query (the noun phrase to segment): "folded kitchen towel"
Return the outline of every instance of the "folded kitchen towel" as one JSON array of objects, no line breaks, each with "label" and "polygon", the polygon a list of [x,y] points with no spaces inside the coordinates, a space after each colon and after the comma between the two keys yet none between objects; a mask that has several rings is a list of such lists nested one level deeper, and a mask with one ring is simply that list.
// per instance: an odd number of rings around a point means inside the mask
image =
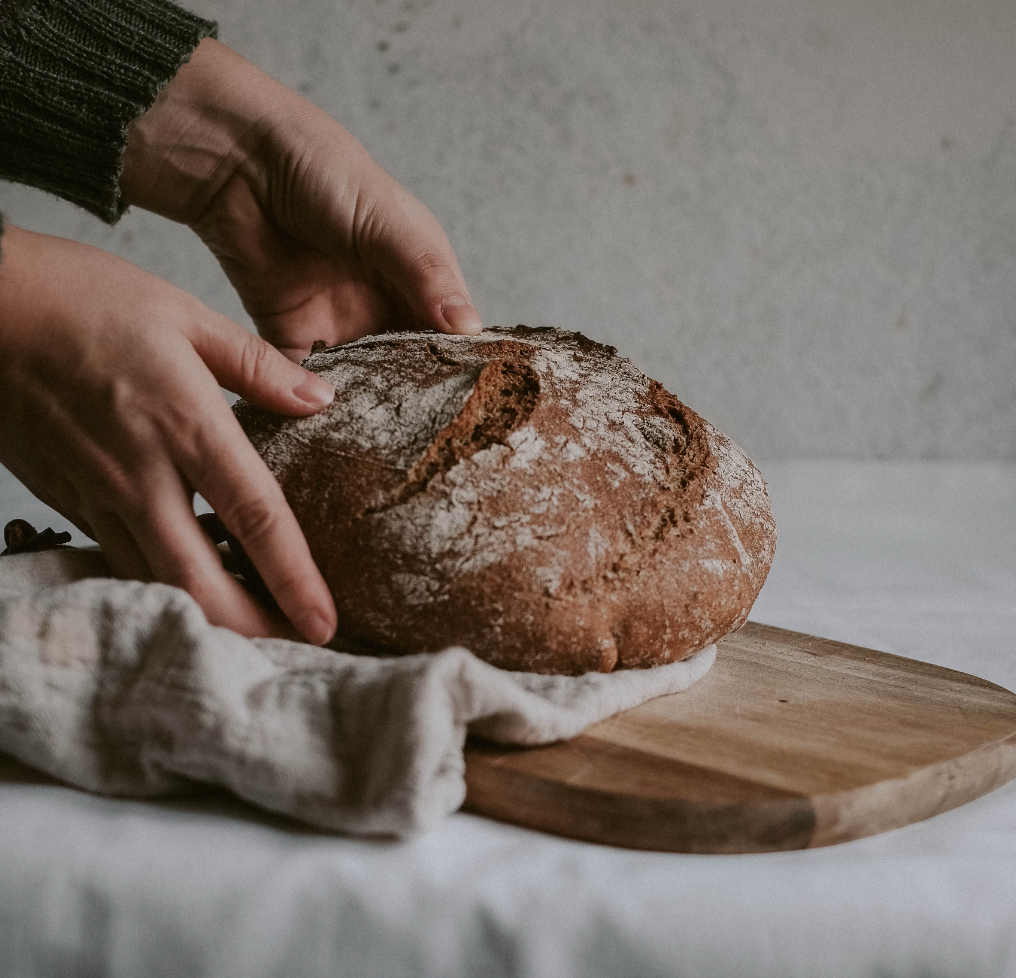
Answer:
[{"label": "folded kitchen towel", "polygon": [[468,731],[505,744],[535,745],[572,737],[596,721],[657,696],[684,690],[708,671],[716,653],[713,645],[684,661],[649,669],[570,677],[512,673],[492,667],[460,647],[433,654],[386,658],[340,652],[285,640],[248,639],[208,623],[198,605],[184,592],[166,585],[114,580],[98,551],[63,549],[0,557],[0,750],[69,784],[100,793],[136,797],[158,797],[194,791],[196,782],[219,785],[259,806],[323,828],[359,833],[405,836],[425,831],[461,805],[465,795],[463,746]]}]

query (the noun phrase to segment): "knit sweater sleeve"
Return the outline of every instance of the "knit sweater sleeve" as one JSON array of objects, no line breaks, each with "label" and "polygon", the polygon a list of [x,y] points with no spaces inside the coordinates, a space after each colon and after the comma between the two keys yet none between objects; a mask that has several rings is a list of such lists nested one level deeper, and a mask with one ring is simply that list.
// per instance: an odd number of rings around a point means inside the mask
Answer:
[{"label": "knit sweater sleeve", "polygon": [[167,0],[0,0],[0,178],[38,187],[78,204],[111,224],[118,219],[126,208],[119,186],[129,123],[152,106],[156,97],[204,37],[216,34],[216,24],[199,18]]}]

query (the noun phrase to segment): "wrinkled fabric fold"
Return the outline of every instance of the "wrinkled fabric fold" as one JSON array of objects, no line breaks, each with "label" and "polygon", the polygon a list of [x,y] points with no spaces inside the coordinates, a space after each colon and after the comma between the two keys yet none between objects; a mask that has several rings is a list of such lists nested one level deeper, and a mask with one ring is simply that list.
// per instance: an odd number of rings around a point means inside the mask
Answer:
[{"label": "wrinkled fabric fold", "polygon": [[716,653],[713,645],[686,660],[652,669],[569,677],[506,672],[484,663],[465,649],[453,648],[436,654],[386,658],[334,651],[285,640],[250,640],[208,623],[196,602],[178,588],[98,577],[107,572],[101,555],[93,551],[61,550],[0,558],[0,750],[67,783],[98,793],[136,797],[157,797],[192,792],[198,784],[218,785],[261,807],[322,828],[354,833],[408,836],[427,831],[462,804],[465,794],[463,746],[468,732],[507,744],[534,745],[572,737],[594,722],[654,697],[684,690],[708,672]]}]

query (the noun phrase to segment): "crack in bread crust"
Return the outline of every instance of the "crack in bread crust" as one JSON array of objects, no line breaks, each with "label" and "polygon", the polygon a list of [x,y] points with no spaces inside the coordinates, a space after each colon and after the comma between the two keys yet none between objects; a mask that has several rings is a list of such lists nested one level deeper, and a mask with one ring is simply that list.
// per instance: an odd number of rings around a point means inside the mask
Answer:
[{"label": "crack in bread crust", "polygon": [[[509,434],[518,428],[528,419],[536,404],[540,390],[539,380],[534,370],[525,363],[496,359],[486,363],[479,372],[473,389],[458,416],[439,432],[423,454],[412,466],[403,485],[382,504],[367,507],[361,515],[371,515],[402,504],[418,493],[424,492],[433,480],[443,475],[456,464],[495,444],[504,445]],[[439,361],[448,365],[456,365],[451,358],[438,356]],[[428,352],[433,352],[433,344],[428,344]]]}]

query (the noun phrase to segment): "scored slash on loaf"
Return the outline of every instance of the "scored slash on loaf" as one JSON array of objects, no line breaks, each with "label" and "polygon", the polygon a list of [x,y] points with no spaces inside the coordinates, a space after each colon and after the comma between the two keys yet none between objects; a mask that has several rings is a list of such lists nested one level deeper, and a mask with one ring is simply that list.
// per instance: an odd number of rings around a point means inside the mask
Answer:
[{"label": "scored slash on loaf", "polygon": [[282,418],[238,401],[235,414],[285,492],[337,604],[339,636],[378,650],[427,653],[459,644],[503,669],[567,674],[651,666],[684,658],[743,624],[771,566],[777,534],[763,477],[738,447],[614,350],[569,331],[521,327],[487,330],[475,337],[412,332],[372,336],[315,353],[303,363],[338,389],[333,405],[311,418]]}]

